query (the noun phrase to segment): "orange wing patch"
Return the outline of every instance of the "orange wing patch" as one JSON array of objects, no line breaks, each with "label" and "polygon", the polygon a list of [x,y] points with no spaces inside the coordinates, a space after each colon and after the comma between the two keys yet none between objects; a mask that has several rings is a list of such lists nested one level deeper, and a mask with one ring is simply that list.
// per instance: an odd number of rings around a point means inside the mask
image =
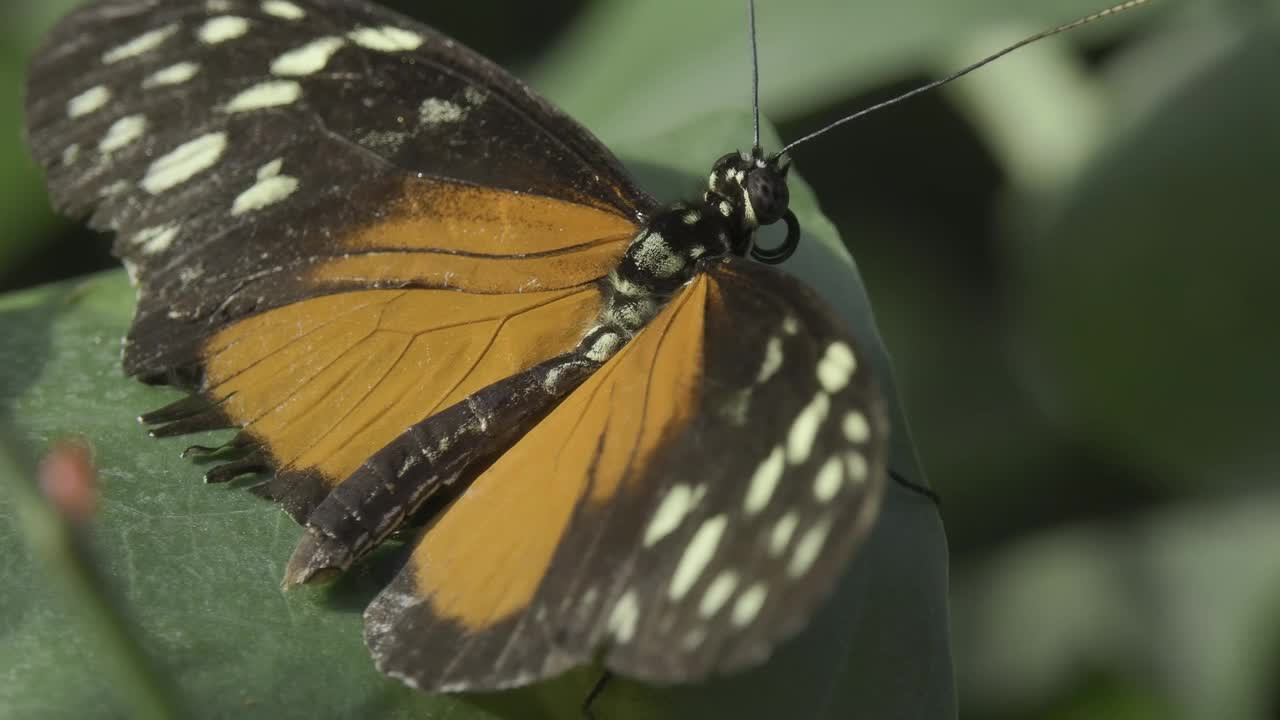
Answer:
[{"label": "orange wing patch", "polygon": [[382,286],[414,282],[486,293],[507,293],[571,287],[603,276],[613,269],[636,230],[635,220],[599,209],[552,198],[452,183],[434,178],[404,180],[400,198],[384,216],[338,240],[341,256],[326,259],[312,268],[309,279],[322,283],[376,283]]},{"label": "orange wing patch", "polygon": [[642,469],[665,435],[686,424],[700,377],[707,279],[701,275],[628,344],[474,482],[423,537],[410,560],[419,596],[429,598],[435,615],[459,621],[471,632],[492,626],[528,607],[580,502],[603,503],[624,489],[633,472]]},{"label": "orange wing patch", "polygon": [[205,346],[206,395],[219,403],[226,416],[267,445],[279,469],[317,468],[332,486],[344,479],[368,457],[413,424],[457,402],[481,388],[572,349],[599,311],[600,293],[595,285],[575,289],[507,295],[476,295],[449,290],[376,290],[319,297],[272,310],[235,324],[211,337]]}]

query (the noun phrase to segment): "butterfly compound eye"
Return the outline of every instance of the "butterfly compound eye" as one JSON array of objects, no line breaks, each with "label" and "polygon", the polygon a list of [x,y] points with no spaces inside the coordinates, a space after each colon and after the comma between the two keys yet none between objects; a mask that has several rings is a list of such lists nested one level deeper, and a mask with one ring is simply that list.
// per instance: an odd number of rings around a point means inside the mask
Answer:
[{"label": "butterfly compound eye", "polygon": [[789,191],[785,176],[774,167],[767,166],[750,171],[746,179],[746,191],[758,224],[767,225],[774,223],[783,218],[788,211]]}]

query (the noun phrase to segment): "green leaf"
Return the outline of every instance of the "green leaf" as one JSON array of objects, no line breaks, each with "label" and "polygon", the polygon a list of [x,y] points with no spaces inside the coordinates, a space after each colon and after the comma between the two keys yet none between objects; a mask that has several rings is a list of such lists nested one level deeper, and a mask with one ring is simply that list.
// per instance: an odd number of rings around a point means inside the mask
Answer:
[{"label": "green leaf", "polygon": [[[745,0],[701,0],[695,4],[678,0],[607,0],[594,4],[539,68],[533,82],[566,110],[610,141],[644,136],[685,123],[710,109],[750,109],[750,76]],[[1038,30],[1100,9],[1098,0],[1044,0],[1032,4],[1013,0],[967,0],[961,3],[920,0],[874,3],[821,0],[757,0],[762,109],[774,120],[796,117],[892,79],[956,69],[953,47],[973,48],[968,35],[997,19]],[[1137,20],[1142,13],[1130,13],[1072,34],[1073,42],[1100,32],[1112,33]],[[991,45],[964,58],[963,65],[1000,48]]]},{"label": "green leaf", "polygon": [[1235,26],[1197,25],[1133,60],[1162,70],[1159,88],[1121,86],[1128,103],[1123,132],[1062,195],[1020,251],[1021,320],[1026,334],[1039,348],[1038,388],[1051,407],[1091,443],[1130,462],[1157,469],[1165,481],[1200,483],[1211,477],[1216,485],[1270,482],[1280,458],[1280,384],[1259,380],[1273,377],[1280,346],[1275,310],[1280,304],[1274,271],[1280,264],[1280,216],[1276,212],[1276,167],[1280,165],[1280,94],[1261,91],[1280,59],[1280,16],[1261,11],[1252,16],[1241,13]]},{"label": "green leaf", "polygon": [[[204,716],[314,717],[317,712],[334,716],[486,718],[579,717],[578,705],[595,676],[589,669],[529,689],[479,696],[447,697],[422,695],[376,673],[362,644],[360,611],[379,586],[386,563],[366,562],[335,588],[284,593],[278,588],[283,566],[300,531],[281,511],[237,488],[202,486],[197,468],[176,454],[200,437],[153,441],[130,419],[175,397],[171,390],[143,386],[120,376],[118,339],[126,328],[133,301],[123,274],[118,271],[84,281],[17,294],[0,300],[0,402],[25,440],[37,448],[66,433],[83,434],[97,447],[104,496],[92,543],[96,561],[140,624],[144,646],[168,669],[186,701]],[[804,632],[759,669],[694,687],[658,690],[624,682],[607,690],[597,709],[600,718],[685,717],[954,717],[955,703],[947,636],[946,549],[938,514],[929,500],[893,486],[876,530],[834,597]],[[94,667],[97,660],[65,614],[66,604],[42,580],[47,571],[29,555],[18,533],[12,504],[0,505],[5,583],[0,598],[3,638],[0,666],[11,669],[0,689],[0,705],[20,717],[126,717],[130,714]],[[799,179],[793,183],[793,205],[805,230],[803,246],[787,267],[818,287],[848,321],[865,347],[876,350],[876,368],[892,395],[891,377],[861,282],[833,227],[818,212],[812,194]],[[751,128],[748,115],[708,116],[664,136],[622,148],[644,183],[664,198],[687,196],[698,189],[711,162]],[[894,468],[915,480],[923,479],[900,408],[895,407]]]}]

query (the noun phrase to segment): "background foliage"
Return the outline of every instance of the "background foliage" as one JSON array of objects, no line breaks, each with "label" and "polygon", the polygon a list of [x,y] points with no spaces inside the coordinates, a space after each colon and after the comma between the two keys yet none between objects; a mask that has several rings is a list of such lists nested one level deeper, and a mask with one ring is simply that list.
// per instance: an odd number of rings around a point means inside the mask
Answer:
[{"label": "background foliage", "polygon": [[[964,718],[1267,718],[1280,711],[1280,401],[1280,328],[1274,271],[1280,264],[1280,90],[1280,4],[1273,0],[1165,1],[1020,53],[939,93],[868,118],[795,153],[798,167],[857,259],[870,292],[930,481],[940,491],[952,562],[952,650]],[[746,107],[745,25],[741,3],[613,0],[526,3],[474,0],[433,7],[427,21],[518,71],[610,143],[626,146],[687,124],[706,112]],[[957,66],[1018,37],[1095,8],[1100,0],[903,0],[897,1],[759,0],[764,107],[786,139]],[[134,427],[108,417],[41,417],[42,400],[63,412],[111,387],[110,401],[132,408],[157,395],[114,376],[115,339],[129,310],[118,274],[78,292],[63,288],[8,298],[0,327],[6,338],[0,397],[6,417],[19,390],[35,383],[50,397],[23,396],[24,423],[87,433],[98,446],[106,482],[124,483]],[[52,217],[19,138],[22,64],[44,29],[72,2],[6,2],[0,13],[0,228],[0,279],[10,290],[112,266],[103,243]],[[279,512],[186,483],[148,488],[147,509],[101,530],[148,539],[174,561],[170,573],[231,573],[247,587],[270,587],[293,532]],[[290,681],[348,665],[362,650],[349,632],[323,657],[296,656],[296,667],[270,667],[283,695],[305,706],[307,685]],[[83,353],[102,376],[44,377],[24,342],[45,343],[53,333],[72,333],[86,341],[61,351]],[[36,634],[31,647],[8,644],[0,659],[0,687],[42,652],[73,663],[83,646],[44,647]],[[254,596],[209,597],[189,624],[251,616]],[[290,626],[323,635],[344,619],[298,603]],[[33,574],[9,524],[4,524],[2,577]],[[258,547],[262,563],[232,568],[216,559],[230,541]],[[147,627],[175,644],[196,642],[189,626]],[[7,582],[0,589],[0,608],[16,607],[30,588]],[[208,679],[235,698],[238,667]],[[175,479],[192,473],[169,453],[164,470]],[[34,617],[53,628],[63,616],[42,606]],[[16,638],[15,617],[0,616],[3,638]],[[190,518],[215,512],[217,535]],[[125,583],[146,583],[157,574],[122,572]],[[388,704],[338,710],[376,714]],[[71,687],[89,700],[96,688]]]}]

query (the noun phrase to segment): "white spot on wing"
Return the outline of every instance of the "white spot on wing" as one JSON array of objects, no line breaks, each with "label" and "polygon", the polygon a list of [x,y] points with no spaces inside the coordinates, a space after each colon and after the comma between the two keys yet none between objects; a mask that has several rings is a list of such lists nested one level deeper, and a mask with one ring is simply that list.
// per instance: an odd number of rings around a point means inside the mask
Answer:
[{"label": "white spot on wing", "polygon": [[160,86],[181,84],[186,82],[196,75],[200,68],[199,64],[188,61],[184,61],[166,67],[153,73],[146,78],[143,83],[143,88],[150,88]]},{"label": "white spot on wing", "polygon": [[69,100],[67,104],[67,113],[69,118],[78,118],[92,113],[102,108],[111,99],[111,91],[103,85],[97,85],[77,95]]},{"label": "white spot on wing", "polygon": [[149,31],[124,44],[107,51],[102,57],[103,63],[110,64],[141,55],[154,49],[160,45],[179,29],[176,23]]},{"label": "white spot on wing", "polygon": [[473,85],[468,85],[463,92],[463,96],[466,102],[474,108],[479,106],[488,100],[488,94],[484,91]]},{"label": "white spot on wing", "polygon": [[688,484],[676,484],[669,489],[646,528],[643,543],[644,547],[650,547],[675,530],[691,510],[697,505],[705,491],[705,486],[700,486],[696,491]]},{"label": "white spot on wing", "polygon": [[868,471],[867,462],[863,454],[855,450],[851,450],[844,454],[846,468],[852,481],[859,484],[863,482],[867,479]]},{"label": "white spot on wing", "polygon": [[305,13],[301,8],[294,4],[285,0],[265,0],[261,6],[264,12],[275,17],[288,20],[297,20],[304,17]]},{"label": "white spot on wing", "polygon": [[416,50],[425,41],[421,36],[413,32],[392,26],[384,26],[380,28],[363,27],[349,33],[348,37],[357,44],[368,49],[387,53]]},{"label": "white spot on wing", "polygon": [[621,644],[628,642],[634,637],[638,622],[640,610],[637,592],[633,589],[627,591],[615,604],[607,622],[607,628]]},{"label": "white spot on wing", "polygon": [[246,18],[228,15],[212,18],[204,23],[197,32],[197,37],[203,42],[210,45],[218,44],[241,37],[249,30],[249,22]]},{"label": "white spot on wing", "polygon": [[744,502],[744,508],[749,515],[757,513],[765,508],[782,477],[785,467],[785,461],[782,446],[775,446],[770,454],[757,468],[752,476]]},{"label": "white spot on wing", "polygon": [[843,484],[843,463],[839,457],[831,457],[823,464],[815,478],[814,487],[815,497],[821,502],[829,502],[838,494]]},{"label": "white spot on wing", "polygon": [[715,615],[724,605],[732,595],[738,583],[737,574],[731,570],[725,570],[718,574],[706,590],[699,605],[699,612],[703,618],[709,618]]},{"label": "white spot on wing", "polygon": [[224,132],[214,132],[206,134],[181,145],[153,162],[150,166],[141,184],[146,191],[154,195],[165,191],[186,181],[214,165],[226,149],[227,137]]},{"label": "white spot on wing", "polygon": [[346,41],[340,37],[329,36],[319,38],[279,56],[271,65],[271,73],[280,76],[304,76],[313,74],[323,69],[335,53],[345,45]]},{"label": "white spot on wing", "polygon": [[788,433],[787,440],[787,459],[793,464],[800,464],[807,460],[812,450],[817,434],[829,411],[830,402],[828,396],[820,390],[810,402],[795,418]]},{"label": "white spot on wing", "polygon": [[766,344],[764,357],[756,379],[757,384],[762,384],[768,381],[781,368],[783,360],[783,353],[782,338],[772,335]]},{"label": "white spot on wing", "polygon": [[841,341],[835,341],[828,346],[817,368],[817,376],[824,389],[829,393],[836,393],[845,388],[856,368],[856,359],[849,345]]},{"label": "white spot on wing", "polygon": [[79,156],[80,148],[79,144],[72,144],[63,149],[62,160],[63,165],[72,165]]},{"label": "white spot on wing", "polygon": [[806,573],[813,565],[820,553],[830,529],[830,520],[826,519],[813,526],[802,535],[795,548],[787,569],[788,574],[794,578],[798,577]]},{"label": "white spot on wing", "polygon": [[870,429],[866,416],[861,412],[857,410],[852,410],[846,414],[842,422],[842,428],[845,435],[848,440],[855,443],[864,443],[869,439]]},{"label": "white spot on wing", "polygon": [[157,226],[144,229],[133,235],[130,239],[131,244],[139,247],[143,255],[153,255],[164,251],[170,246],[180,230],[180,225],[172,224],[171,225]]},{"label": "white spot on wing", "polygon": [[432,126],[440,124],[457,122],[466,117],[467,109],[453,102],[436,98],[428,98],[421,103],[419,110],[419,123],[424,126]]},{"label": "white spot on wing", "polygon": [[769,551],[772,556],[776,557],[781,555],[787,547],[798,523],[798,515],[793,511],[789,511],[778,519],[770,533],[769,542]]},{"label": "white spot on wing", "polygon": [[300,84],[291,80],[279,80],[262,82],[241,92],[230,101],[225,108],[225,112],[232,113],[243,112],[286,105],[293,103],[301,96],[302,88]]},{"label": "white spot on wing", "polygon": [[738,598],[733,607],[731,617],[734,626],[743,627],[754,621],[763,607],[767,596],[767,587],[761,582],[756,582],[744,591]]},{"label": "white spot on wing", "polygon": [[299,183],[297,178],[279,174],[283,163],[283,159],[277,159],[259,168],[257,175],[257,182],[235,198],[231,211],[232,216],[238,216],[251,211],[260,209],[279,202],[287,198],[295,192]]},{"label": "white spot on wing", "polygon": [[120,118],[113,123],[99,144],[99,150],[104,153],[109,153],[123,148],[139,139],[145,133],[147,122],[143,115],[137,114]]},{"label": "white spot on wing", "polygon": [[676,568],[669,590],[669,595],[674,601],[682,598],[689,590],[712,559],[728,521],[726,515],[720,514],[704,521],[685,550]]}]

